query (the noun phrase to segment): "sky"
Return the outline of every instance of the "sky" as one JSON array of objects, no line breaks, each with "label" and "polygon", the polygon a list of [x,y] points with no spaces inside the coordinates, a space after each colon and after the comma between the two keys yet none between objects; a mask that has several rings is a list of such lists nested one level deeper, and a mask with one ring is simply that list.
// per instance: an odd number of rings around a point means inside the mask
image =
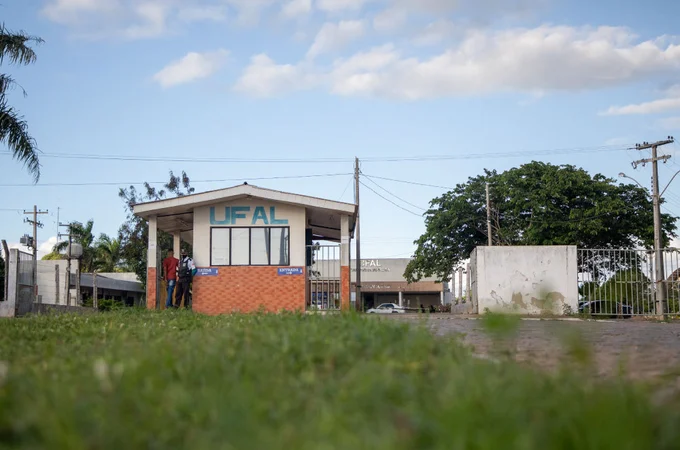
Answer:
[{"label": "sky", "polygon": [[[186,171],[198,192],[243,183],[348,202],[353,202],[352,174],[355,156],[361,159],[362,258],[409,257],[425,225],[421,214],[432,198],[486,169],[506,170],[534,160],[573,165],[614,178],[622,171],[649,186],[651,167],[631,168],[631,161],[650,155],[629,148],[638,142],[659,140],[680,132],[680,35],[676,35],[680,1],[582,0],[17,0],[2,2],[0,12],[6,27],[43,38],[36,63],[26,67],[1,66],[2,72],[11,74],[26,92],[12,91],[9,101],[24,117],[41,151],[41,177],[37,186],[22,165],[0,148],[1,183],[0,237],[15,245],[30,229],[22,212],[35,206],[50,213],[39,218],[45,225],[39,230],[40,254],[46,253],[56,241],[57,222],[94,220],[95,232],[115,235],[126,215],[117,190],[130,184],[167,181],[169,171]],[[674,157],[659,169],[663,187],[680,168],[679,143],[661,149]],[[667,191],[665,211],[680,216],[680,175]]]}]

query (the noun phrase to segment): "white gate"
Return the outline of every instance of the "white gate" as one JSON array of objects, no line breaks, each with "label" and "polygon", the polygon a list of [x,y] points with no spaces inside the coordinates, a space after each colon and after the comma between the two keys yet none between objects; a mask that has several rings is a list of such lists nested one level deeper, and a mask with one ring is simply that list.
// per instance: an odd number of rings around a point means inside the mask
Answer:
[{"label": "white gate", "polygon": [[653,250],[615,249],[578,249],[579,287],[579,312],[596,316],[616,317],[649,316],[669,315],[674,316],[680,315],[680,291],[678,282],[680,277],[680,251],[676,249],[667,249],[662,251],[663,264],[658,274]]}]

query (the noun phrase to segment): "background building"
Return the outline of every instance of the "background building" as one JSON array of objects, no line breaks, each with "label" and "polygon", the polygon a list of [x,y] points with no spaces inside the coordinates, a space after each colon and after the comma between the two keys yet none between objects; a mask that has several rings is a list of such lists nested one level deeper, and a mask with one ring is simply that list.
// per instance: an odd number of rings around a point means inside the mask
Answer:
[{"label": "background building", "polygon": [[[425,307],[442,305],[449,302],[448,289],[448,283],[437,283],[435,278],[427,278],[409,285],[404,276],[410,258],[386,258],[384,259],[361,259],[361,288],[365,309],[369,309],[382,303],[394,303],[409,308],[418,308],[422,305]],[[316,278],[319,289],[315,289],[314,281],[312,285],[311,304],[326,309],[325,286],[328,283],[332,284],[338,277],[329,269],[333,265],[327,264],[323,259],[319,262],[315,262],[313,269],[316,274]],[[351,260],[351,282],[352,294],[356,289],[356,260]],[[323,293],[322,298],[316,298],[315,292]]]}]

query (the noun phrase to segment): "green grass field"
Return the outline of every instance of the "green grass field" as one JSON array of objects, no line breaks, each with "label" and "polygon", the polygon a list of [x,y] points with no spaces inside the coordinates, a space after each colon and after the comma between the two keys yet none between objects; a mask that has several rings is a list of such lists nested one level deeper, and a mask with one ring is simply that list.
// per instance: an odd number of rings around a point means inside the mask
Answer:
[{"label": "green grass field", "polygon": [[[552,376],[507,362],[496,363],[475,359],[455,341],[432,337],[424,328],[357,316],[248,316],[204,317],[184,312],[123,311],[86,316],[46,316],[0,321],[0,448],[119,449],[500,449],[677,449],[680,441],[680,406],[652,404],[647,387],[616,380],[597,381],[572,368]],[[490,326],[501,332],[506,324],[491,322]]]}]

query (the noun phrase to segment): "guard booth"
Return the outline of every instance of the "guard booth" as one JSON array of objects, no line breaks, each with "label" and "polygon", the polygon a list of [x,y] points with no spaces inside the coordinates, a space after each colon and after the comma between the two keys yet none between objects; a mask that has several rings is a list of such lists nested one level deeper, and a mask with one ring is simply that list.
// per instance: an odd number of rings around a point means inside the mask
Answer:
[{"label": "guard booth", "polygon": [[199,271],[193,279],[192,307],[194,311],[211,315],[238,312],[253,312],[262,309],[270,312],[303,310],[310,309],[313,291],[316,302],[320,285],[312,267],[319,263],[318,242],[334,250],[336,268],[329,269],[339,275],[339,284],[333,286],[332,298],[340,300],[333,309],[348,309],[350,305],[350,246],[356,220],[356,205],[261,188],[245,183],[234,187],[134,205],[134,214],[148,221],[149,231],[147,262],[147,309],[159,309],[165,302],[166,293],[161,289],[162,261],[168,250],[158,248],[158,233],[162,231],[172,235],[175,257],[179,257],[181,241],[190,242],[193,248],[193,259]]}]

